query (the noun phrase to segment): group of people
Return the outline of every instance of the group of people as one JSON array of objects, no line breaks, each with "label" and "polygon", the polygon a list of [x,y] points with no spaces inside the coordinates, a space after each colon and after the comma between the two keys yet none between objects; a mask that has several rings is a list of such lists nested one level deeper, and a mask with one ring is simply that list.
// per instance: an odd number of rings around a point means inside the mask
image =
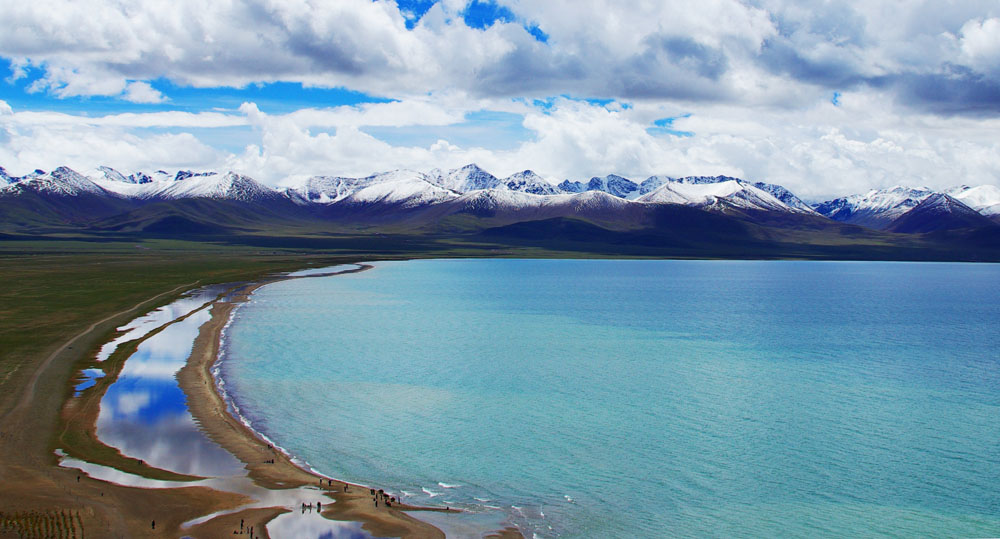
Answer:
[{"label": "group of people", "polygon": [[[313,508],[313,504],[311,503],[307,504],[303,502],[302,505],[302,513],[304,514],[307,508],[311,514]],[[317,501],[316,506],[316,511],[321,513],[322,507],[322,503]]]},{"label": "group of people", "polygon": [[393,503],[397,503],[397,498],[389,495],[388,493],[385,493],[383,489],[376,490],[372,488],[369,493],[373,496],[373,501],[376,508],[379,506],[379,501],[382,501],[385,507],[391,508]]},{"label": "group of people", "polygon": [[239,530],[234,530],[233,534],[235,535],[239,534],[240,535],[248,533],[250,538],[252,539],[254,535],[253,528],[252,526],[245,526],[244,519],[240,519],[240,526]]}]

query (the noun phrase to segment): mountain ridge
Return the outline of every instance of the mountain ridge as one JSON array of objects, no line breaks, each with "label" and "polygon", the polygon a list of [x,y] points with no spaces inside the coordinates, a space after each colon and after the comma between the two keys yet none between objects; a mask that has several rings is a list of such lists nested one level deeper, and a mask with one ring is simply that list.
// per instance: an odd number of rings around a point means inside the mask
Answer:
[{"label": "mountain ridge", "polygon": [[[345,226],[407,226],[422,229],[433,228],[436,221],[460,222],[463,215],[483,222],[480,226],[506,226],[520,221],[582,218],[616,229],[640,227],[648,218],[647,206],[678,205],[731,216],[772,227],[818,230],[828,221],[899,233],[928,233],[933,231],[993,226],[991,211],[1000,210],[1000,190],[992,186],[958,186],[941,193],[922,188],[895,187],[810,205],[783,186],[727,176],[651,176],[640,182],[612,174],[582,182],[551,183],[529,169],[500,179],[474,164],[450,170],[435,169],[427,173],[400,168],[363,177],[312,176],[282,189],[272,188],[242,174],[205,171],[120,171],[103,166],[85,175],[63,166],[48,173],[38,170],[22,177],[13,177],[0,167],[0,218],[26,227],[31,223],[78,223],[90,220],[112,228],[142,230],[152,222],[177,223],[187,230],[214,230],[211,215],[198,216],[190,209],[197,207],[209,212],[210,204],[185,205],[173,213],[168,206],[187,200],[218,200],[219,222],[240,230],[255,226],[265,228],[269,220],[287,223],[330,221]],[[929,205],[912,214],[924,201],[941,194],[946,204]],[[261,219],[253,219],[244,207],[262,214]],[[226,219],[228,213],[240,214],[239,220]],[[118,221],[106,219],[120,214]],[[895,223],[908,214],[906,222]]]}]

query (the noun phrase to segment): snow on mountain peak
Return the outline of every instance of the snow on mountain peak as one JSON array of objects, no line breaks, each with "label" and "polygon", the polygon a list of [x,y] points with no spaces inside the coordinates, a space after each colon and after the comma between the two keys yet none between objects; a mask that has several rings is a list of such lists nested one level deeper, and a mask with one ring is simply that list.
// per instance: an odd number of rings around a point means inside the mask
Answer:
[{"label": "snow on mountain peak", "polygon": [[982,185],[975,187],[971,187],[964,185],[945,190],[945,193],[979,212],[987,217],[1000,216],[1000,187],[992,185]]},{"label": "snow on mountain peak", "polygon": [[559,193],[554,186],[531,170],[526,170],[515,173],[501,181],[508,189],[532,194],[545,195],[553,195]]},{"label": "snow on mountain peak", "polygon": [[627,206],[630,202],[623,198],[603,191],[595,190],[589,190],[582,193],[571,195],[569,201],[574,208],[578,211],[586,209],[591,210],[618,210]]},{"label": "snow on mountain peak", "polygon": [[610,174],[604,177],[593,177],[585,185],[581,182],[565,180],[557,186],[558,190],[567,193],[581,193],[589,191],[600,191],[625,199],[636,199],[640,194],[639,185],[632,181],[619,175]]},{"label": "snow on mountain peak", "polygon": [[358,205],[385,204],[393,205],[404,208],[411,208],[452,199],[458,196],[454,191],[439,186],[432,182],[432,178],[426,174],[408,170],[395,170],[374,175],[357,182],[361,187],[340,199],[346,203]]},{"label": "snow on mountain peak", "polygon": [[105,195],[106,191],[86,177],[67,167],[61,166],[49,173],[39,170],[18,179],[16,183],[11,183],[4,189],[10,189],[14,192],[24,190],[32,190],[40,193],[59,196],[76,196],[84,194]]},{"label": "snow on mountain peak", "polygon": [[642,196],[654,191],[666,183],[672,181],[672,178],[668,176],[655,175],[649,177],[643,181],[641,183],[639,187],[639,195]]},{"label": "snow on mountain peak", "polygon": [[812,212],[785,203],[767,190],[739,179],[722,176],[714,177],[691,177],[657,180],[664,182],[659,187],[639,197],[637,201],[651,203],[667,203],[724,209],[726,205],[749,210],[778,211],[797,213]]},{"label": "snow on mountain peak", "polygon": [[429,175],[432,182],[440,187],[460,193],[465,193],[476,190],[499,188],[502,184],[499,179],[482,169],[477,164],[469,164],[457,169],[446,171],[434,170]]},{"label": "snow on mountain peak", "polygon": [[925,188],[911,188],[897,185],[887,189],[872,190],[864,194],[852,195],[824,202],[813,206],[814,210],[823,215],[834,220],[876,228],[885,228],[893,221],[914,208],[934,192]]},{"label": "snow on mountain peak", "polygon": [[314,176],[309,178],[300,186],[288,190],[299,195],[307,202],[327,204],[337,201],[373,183],[374,177],[360,178],[354,178],[330,176]]}]

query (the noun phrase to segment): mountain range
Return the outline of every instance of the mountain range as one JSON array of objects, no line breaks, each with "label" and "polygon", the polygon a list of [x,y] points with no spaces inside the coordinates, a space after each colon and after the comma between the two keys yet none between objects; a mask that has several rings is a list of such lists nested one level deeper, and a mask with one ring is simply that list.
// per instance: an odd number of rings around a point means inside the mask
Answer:
[{"label": "mountain range", "polygon": [[[626,241],[635,241],[635,233],[652,234],[650,242],[665,235],[682,242],[684,229],[709,241],[776,241],[826,245],[850,237],[874,244],[903,235],[924,235],[961,230],[992,245],[1000,230],[1000,188],[989,185],[971,187],[964,185],[942,191],[898,186],[809,205],[783,186],[725,176],[650,177],[638,182],[615,174],[553,184],[528,169],[501,179],[473,164],[452,170],[413,171],[397,170],[362,177],[316,176],[278,190],[236,173],[179,171],[127,172],[104,167],[81,173],[65,167],[13,177],[0,167],[0,231],[11,233],[41,233],[57,229],[175,235],[260,234],[278,228],[320,233],[324,230],[376,230],[407,234],[471,234],[492,238],[508,233],[525,240],[547,236],[546,227],[568,234],[574,229],[578,241],[587,241],[583,228],[602,237],[602,231],[633,234]],[[731,239],[716,232],[739,229]]]}]

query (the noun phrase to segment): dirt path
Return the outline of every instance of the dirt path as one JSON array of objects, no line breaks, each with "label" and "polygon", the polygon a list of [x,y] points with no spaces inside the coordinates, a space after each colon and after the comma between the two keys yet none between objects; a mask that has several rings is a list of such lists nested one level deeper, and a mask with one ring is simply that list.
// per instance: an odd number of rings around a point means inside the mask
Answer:
[{"label": "dirt path", "polygon": [[34,399],[37,382],[41,375],[58,356],[71,348],[72,344],[94,331],[96,327],[117,317],[123,316],[133,311],[139,310],[142,306],[155,301],[161,297],[176,293],[183,289],[195,287],[200,281],[196,281],[192,283],[185,284],[142,301],[134,306],[112,314],[94,323],[67,341],[59,348],[54,351],[41,362],[32,374],[17,405],[3,416],[3,423],[7,423],[11,416],[24,410]]}]

